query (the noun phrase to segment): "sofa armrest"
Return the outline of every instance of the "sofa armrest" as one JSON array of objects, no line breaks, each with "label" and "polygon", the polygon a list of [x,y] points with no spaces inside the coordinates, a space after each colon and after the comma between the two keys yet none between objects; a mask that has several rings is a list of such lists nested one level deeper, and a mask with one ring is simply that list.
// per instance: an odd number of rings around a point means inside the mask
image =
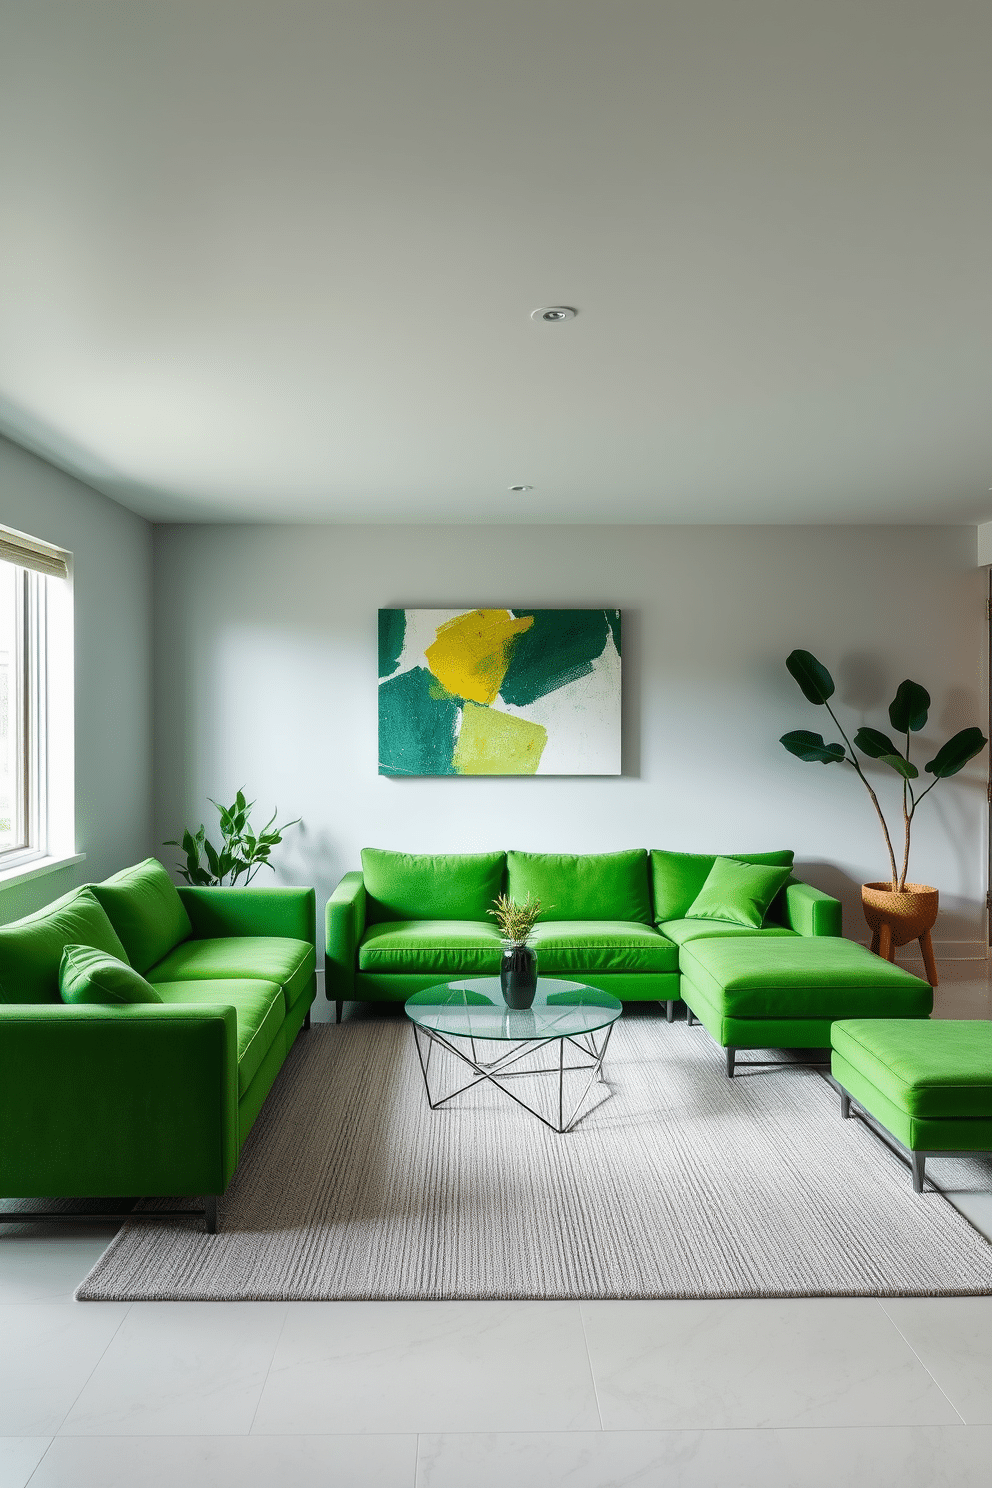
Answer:
[{"label": "sofa armrest", "polygon": [[236,1010],[232,1007],[139,1005],[114,1006],[0,1005],[0,1194],[10,1197],[66,1197],[221,1194],[236,1167],[239,1143]]},{"label": "sofa armrest", "polygon": [[316,897],[314,888],[292,887],[215,887],[179,887],[179,892],[192,924],[194,939],[208,939],[229,936],[268,936],[300,939],[314,946],[316,931]]},{"label": "sofa armrest", "polygon": [[787,927],[804,936],[842,936],[842,905],[838,900],[806,883],[796,880],[790,880],[782,891],[781,902],[783,920]]},{"label": "sofa armrest", "polygon": [[364,933],[366,912],[366,892],[361,871],[353,871],[345,875],[328,901],[326,909],[325,994],[329,1001],[350,1000],[353,995],[358,945]]}]

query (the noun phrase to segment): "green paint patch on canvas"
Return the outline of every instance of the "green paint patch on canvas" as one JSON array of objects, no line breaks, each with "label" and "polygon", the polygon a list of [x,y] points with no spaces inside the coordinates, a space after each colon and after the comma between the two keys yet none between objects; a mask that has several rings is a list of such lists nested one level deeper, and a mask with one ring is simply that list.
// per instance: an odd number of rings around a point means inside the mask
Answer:
[{"label": "green paint patch on canvas", "polygon": [[600,610],[553,610],[527,611],[513,610],[514,617],[533,616],[534,622],[530,629],[519,636],[500,690],[503,701],[511,706],[526,707],[542,697],[592,672],[592,662],[603,653],[612,629],[609,616],[617,616],[615,635],[619,636],[619,612]]},{"label": "green paint patch on canvas", "polygon": [[453,756],[454,772],[463,775],[526,775],[536,773],[548,736],[543,726],[480,704],[465,702],[462,714],[462,722]]},{"label": "green paint patch on canvas", "polygon": [[448,696],[437,696],[434,690],[436,683],[426,668],[414,668],[379,684],[379,774],[394,776],[434,776],[455,774],[452,762],[459,709],[456,701]]},{"label": "green paint patch on canvas", "polygon": [[380,678],[390,677],[397,668],[403,648],[406,626],[406,612],[401,609],[380,609],[378,613],[378,674]]}]

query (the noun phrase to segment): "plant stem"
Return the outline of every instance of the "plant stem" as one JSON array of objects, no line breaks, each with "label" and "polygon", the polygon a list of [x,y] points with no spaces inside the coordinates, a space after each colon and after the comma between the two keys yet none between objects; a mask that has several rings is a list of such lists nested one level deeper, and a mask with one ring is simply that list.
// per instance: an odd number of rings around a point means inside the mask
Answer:
[{"label": "plant stem", "polygon": [[879,819],[890,861],[892,889],[896,891],[898,884],[898,871],[890,834],[877,796],[863,772],[857,760],[853,746],[842,726],[828,703],[824,702],[827,710],[841,734],[850,753],[847,762],[852,765],[868,792]]}]

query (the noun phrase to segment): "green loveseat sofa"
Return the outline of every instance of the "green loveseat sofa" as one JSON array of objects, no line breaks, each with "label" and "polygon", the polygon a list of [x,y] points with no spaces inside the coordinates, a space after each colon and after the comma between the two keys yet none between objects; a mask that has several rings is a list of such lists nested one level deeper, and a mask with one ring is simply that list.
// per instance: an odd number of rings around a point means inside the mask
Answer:
[{"label": "green loveseat sofa", "polygon": [[[311,888],[176,888],[162,864],[150,859],[101,883],[81,888],[25,919],[0,927],[0,1196],[13,1198],[203,1196],[208,1230],[216,1226],[216,1197],[225,1191],[249,1131],[298,1032],[306,1024],[315,994],[315,894]],[[59,970],[66,945],[91,946],[133,966],[161,1000],[116,1005],[66,1004],[60,1000]]]},{"label": "green loveseat sofa", "polygon": [[[529,894],[542,900],[542,915],[532,936],[541,975],[578,979],[627,1001],[657,1000],[668,1004],[669,1017],[679,996],[681,947],[697,939],[731,935],[752,937],[837,936],[841,934],[841,906],[835,899],[790,877],[775,898],[760,929],[689,915],[716,861],[716,855],[637,850],[604,854],[576,855],[511,852],[422,856],[365,848],[361,870],[346,874],[327,903],[325,996],[335,1002],[338,1020],[344,1001],[404,1000],[415,992],[448,979],[498,974],[503,942],[488,911],[499,892],[521,900]],[[792,852],[732,854],[738,862],[791,869]]]}]

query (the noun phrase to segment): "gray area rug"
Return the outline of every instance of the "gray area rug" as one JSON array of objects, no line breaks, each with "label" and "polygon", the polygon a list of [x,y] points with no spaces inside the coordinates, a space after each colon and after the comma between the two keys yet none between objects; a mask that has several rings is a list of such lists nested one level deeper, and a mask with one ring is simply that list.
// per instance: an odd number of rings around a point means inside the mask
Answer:
[{"label": "gray area rug", "polygon": [[[992,1246],[936,1191],[914,1196],[906,1168],[855,1121],[840,1120],[837,1095],[820,1075],[798,1067],[756,1071],[726,1081],[722,1056],[703,1029],[639,1015],[616,1024],[605,1068],[611,1091],[570,1134],[559,1136],[485,1084],[435,1113],[427,1106],[410,1028],[404,1022],[374,1021],[315,1027],[299,1038],[248,1141],[221,1210],[221,1234],[208,1237],[189,1219],[131,1222],[123,1228],[77,1292],[81,1300],[229,1300],[715,1298],[977,1294],[992,1293]],[[976,1188],[990,1183],[990,1165],[978,1161],[941,1164],[941,1179]],[[541,1099],[536,1079],[526,1098]]]}]

